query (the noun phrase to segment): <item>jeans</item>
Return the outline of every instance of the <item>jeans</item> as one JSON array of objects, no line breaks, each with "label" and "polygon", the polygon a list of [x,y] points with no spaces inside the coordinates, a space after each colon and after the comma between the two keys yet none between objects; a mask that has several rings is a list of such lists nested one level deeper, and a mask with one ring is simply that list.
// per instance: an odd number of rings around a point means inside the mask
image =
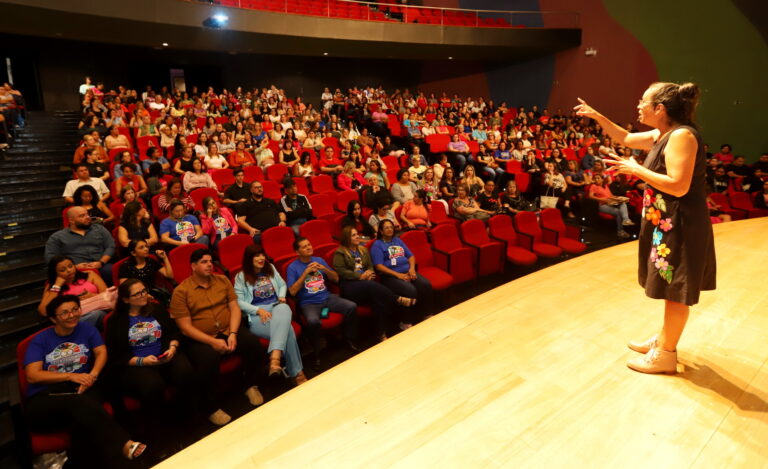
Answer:
[{"label": "jeans", "polygon": [[301,355],[293,328],[291,324],[292,312],[289,306],[283,302],[276,305],[270,304],[256,306],[272,313],[272,318],[264,324],[257,313],[248,313],[250,331],[258,337],[269,339],[269,346],[267,352],[271,353],[274,349],[282,351],[285,362],[286,371],[290,377],[294,377],[303,370]]},{"label": "jeans", "polygon": [[616,216],[617,230],[619,232],[624,231],[623,222],[629,219],[627,207],[626,203],[622,203],[617,206],[610,205],[604,204],[599,205],[599,211],[605,213],[606,213]]},{"label": "jeans", "polygon": [[319,344],[321,325],[321,321],[320,314],[323,308],[327,307],[332,312],[341,313],[344,317],[344,337],[348,340],[354,340],[357,336],[357,318],[356,314],[357,304],[349,300],[340,297],[334,294],[330,294],[324,303],[314,304],[304,304],[300,306],[302,313],[307,321],[306,333],[316,353],[319,349]]}]

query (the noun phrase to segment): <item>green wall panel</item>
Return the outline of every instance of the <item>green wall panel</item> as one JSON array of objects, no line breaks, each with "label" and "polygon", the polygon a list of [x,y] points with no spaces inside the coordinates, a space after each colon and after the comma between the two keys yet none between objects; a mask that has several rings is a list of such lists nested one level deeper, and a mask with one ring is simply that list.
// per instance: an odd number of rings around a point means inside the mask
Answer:
[{"label": "green wall panel", "polygon": [[735,154],[743,154],[750,161],[756,160],[760,153],[768,151],[768,120],[765,113],[768,108],[768,45],[753,25],[730,0],[677,0],[669,1],[647,0],[641,1],[603,0],[607,10],[618,22],[640,40],[653,57],[661,80],[674,82],[695,81],[703,90],[697,118],[705,140],[712,149],[718,149],[721,143],[732,143]]}]

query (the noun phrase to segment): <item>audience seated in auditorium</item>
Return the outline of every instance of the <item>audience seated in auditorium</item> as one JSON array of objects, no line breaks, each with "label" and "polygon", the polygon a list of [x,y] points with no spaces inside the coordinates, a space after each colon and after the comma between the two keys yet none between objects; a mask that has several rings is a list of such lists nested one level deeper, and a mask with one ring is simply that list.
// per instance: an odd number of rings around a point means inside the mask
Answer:
[{"label": "audience seated in auditorium", "polygon": [[210,243],[210,238],[203,234],[202,228],[200,222],[197,217],[186,213],[184,205],[180,200],[173,200],[170,204],[169,216],[160,222],[159,231],[160,239],[164,246],[169,250],[182,245],[193,243],[203,244],[207,247]]},{"label": "audience seated in auditorium", "polygon": [[261,181],[253,181],[250,186],[250,198],[237,206],[237,221],[240,228],[254,238],[254,242],[260,242],[262,232],[269,228],[276,226],[286,226],[287,215],[282,211],[274,200],[265,198],[263,194],[264,190]]},{"label": "audience seated in auditorium", "polygon": [[44,330],[32,339],[24,358],[24,369],[29,386],[25,398],[25,412],[31,430],[46,433],[65,430],[70,436],[71,446],[68,452],[68,464],[84,467],[107,467],[114,468],[131,467],[126,462],[140,456],[147,449],[145,444],[132,440],[126,431],[115,421],[101,404],[105,388],[99,378],[107,362],[107,351],[101,336],[94,326],[81,321],[81,303],[77,295],[67,294],[52,299],[45,309],[45,314],[54,326]]},{"label": "audience seated in auditorium", "polygon": [[83,185],[77,189],[73,195],[73,206],[85,208],[92,223],[101,224],[105,226],[110,227],[115,220],[115,216],[106,204],[100,200],[96,191],[91,185]]},{"label": "audience seated in auditorium", "polygon": [[[416,272],[416,259],[402,240],[395,235],[395,225],[389,220],[383,220],[379,226],[377,237],[371,248],[371,256],[375,271],[381,275],[381,283],[400,297],[399,303],[404,306],[412,306],[418,302],[418,308],[401,309],[400,328],[404,330],[412,326],[417,320],[430,315],[433,296],[431,282]],[[410,302],[404,299],[411,299]]]},{"label": "audience seated in auditorium", "polygon": [[[169,316],[165,306],[155,301],[147,285],[137,278],[130,278],[120,283],[114,313],[107,319],[105,341],[109,352],[108,361],[114,385],[122,394],[138,399],[141,404],[140,415],[147,434],[147,441],[157,441],[170,432],[175,432],[173,424],[179,422],[189,425],[196,422],[196,412],[200,399],[200,387],[195,381],[195,373],[189,360],[181,345],[181,335],[175,323]],[[166,388],[172,388],[176,391],[173,399],[166,400]],[[179,434],[178,439],[189,441],[192,435]]]},{"label": "audience seated in auditorium", "polygon": [[350,350],[355,351],[359,350],[355,342],[358,335],[357,324],[356,303],[329,292],[327,281],[338,283],[339,275],[322,258],[313,256],[314,252],[311,241],[303,237],[297,237],[294,242],[294,249],[298,257],[287,267],[287,283],[289,291],[297,300],[297,306],[306,321],[305,331],[315,352],[316,366],[319,357],[321,334],[321,319],[327,317],[328,311],[343,315],[343,331],[345,343]]},{"label": "audience seated in auditorium", "polygon": [[207,236],[210,241],[213,248],[216,249],[220,241],[228,236],[238,233],[238,225],[235,217],[227,207],[220,207],[216,199],[211,196],[203,198],[200,214],[200,219],[203,235]]},{"label": "audience seated in auditorium", "polygon": [[261,245],[254,244],[246,247],[242,261],[242,269],[236,276],[234,286],[240,308],[246,316],[251,332],[255,335],[269,340],[269,375],[285,375],[293,379],[298,386],[307,380],[303,370],[301,354],[291,322],[293,312],[286,303],[287,285],[273,264],[269,263]]},{"label": "audience seated in auditorium", "polygon": [[335,252],[333,258],[333,268],[338,272],[341,286],[341,296],[358,304],[371,305],[376,321],[377,338],[381,341],[386,340],[393,312],[398,306],[409,307],[416,303],[416,299],[399,296],[382,284],[376,281],[376,275],[370,255],[365,246],[361,244],[361,239],[356,229],[352,226],[345,226],[342,231],[340,246]]},{"label": "audience seated in auditorium", "polygon": [[165,192],[161,193],[158,199],[158,207],[160,211],[160,214],[155,214],[156,216],[169,213],[171,202],[175,200],[182,202],[185,212],[190,212],[196,208],[194,200],[182,189],[182,181],[178,178],[172,178],[167,184]]},{"label": "audience seated in auditorium", "polygon": [[298,236],[300,226],[304,223],[314,218],[312,214],[312,207],[306,196],[298,193],[298,189],[295,182],[291,179],[286,179],[284,186],[285,195],[281,198],[280,205],[281,211],[285,214],[286,220],[286,224],[292,228]]},{"label": "audience seated in auditorium", "polygon": [[38,307],[38,311],[42,316],[46,316],[46,308],[53,299],[63,295],[76,295],[81,301],[81,320],[96,327],[101,328],[103,318],[111,307],[104,301],[97,297],[108,289],[99,274],[92,270],[78,270],[70,257],[59,255],[55,255],[48,261],[47,274],[47,282],[42,295],[41,301]]},{"label": "audience seated in auditorium", "polygon": [[115,253],[115,244],[111,233],[102,225],[92,223],[86,209],[74,206],[68,210],[66,215],[68,220],[69,226],[52,234],[46,242],[44,257],[47,263],[55,256],[66,256],[72,259],[78,269],[91,269],[99,271],[107,284],[111,283],[111,260]]},{"label": "audience seated in auditorium", "polygon": [[182,345],[193,367],[201,398],[201,410],[214,425],[221,426],[229,422],[232,418],[222,409],[215,390],[218,381],[221,361],[231,354],[237,354],[243,362],[242,379],[246,388],[245,394],[252,406],[259,406],[265,401],[258,388],[259,372],[263,362],[264,351],[257,338],[242,320],[242,315],[233,286],[225,276],[214,273],[213,258],[210,250],[200,249],[191,254],[192,275],[174,289],[169,311],[183,335]]},{"label": "audience seated in auditorium", "polygon": [[67,203],[72,204],[74,200],[73,196],[76,190],[81,186],[88,185],[94,188],[98,194],[99,200],[106,201],[110,194],[110,190],[102,179],[90,176],[90,173],[87,164],[82,163],[75,166],[75,172],[78,179],[69,180],[65,187],[62,195]]},{"label": "audience seated in auditorium", "polygon": [[625,231],[624,227],[634,225],[629,216],[626,202],[628,201],[627,197],[614,195],[610,190],[602,174],[595,174],[593,183],[590,186],[588,197],[598,202],[600,212],[607,213],[616,217],[617,233],[620,238],[627,238],[631,236]]}]

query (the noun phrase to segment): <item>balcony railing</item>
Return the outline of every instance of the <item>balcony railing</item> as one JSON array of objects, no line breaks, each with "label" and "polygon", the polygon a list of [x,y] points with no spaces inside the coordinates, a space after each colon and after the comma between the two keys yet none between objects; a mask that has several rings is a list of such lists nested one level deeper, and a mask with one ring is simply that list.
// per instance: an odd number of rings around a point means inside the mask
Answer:
[{"label": "balcony railing", "polygon": [[370,2],[345,0],[188,0],[196,2],[229,7],[260,10],[282,13],[364,21],[372,21],[407,24],[417,24],[459,27],[510,28],[579,28],[579,13],[574,11],[518,11],[474,10],[400,5],[393,2]]}]

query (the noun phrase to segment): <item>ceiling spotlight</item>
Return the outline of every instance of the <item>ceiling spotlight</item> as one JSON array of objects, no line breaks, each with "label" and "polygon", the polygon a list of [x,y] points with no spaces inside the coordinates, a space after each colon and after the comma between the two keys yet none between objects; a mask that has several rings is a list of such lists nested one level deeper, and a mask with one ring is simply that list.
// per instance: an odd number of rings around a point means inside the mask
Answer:
[{"label": "ceiling spotlight", "polygon": [[163,42],[162,45],[164,47],[168,47],[169,44],[167,42]]},{"label": "ceiling spotlight", "polygon": [[228,15],[222,14],[216,14],[210,17],[203,21],[203,26],[216,29],[220,29],[226,26],[229,19]]}]

